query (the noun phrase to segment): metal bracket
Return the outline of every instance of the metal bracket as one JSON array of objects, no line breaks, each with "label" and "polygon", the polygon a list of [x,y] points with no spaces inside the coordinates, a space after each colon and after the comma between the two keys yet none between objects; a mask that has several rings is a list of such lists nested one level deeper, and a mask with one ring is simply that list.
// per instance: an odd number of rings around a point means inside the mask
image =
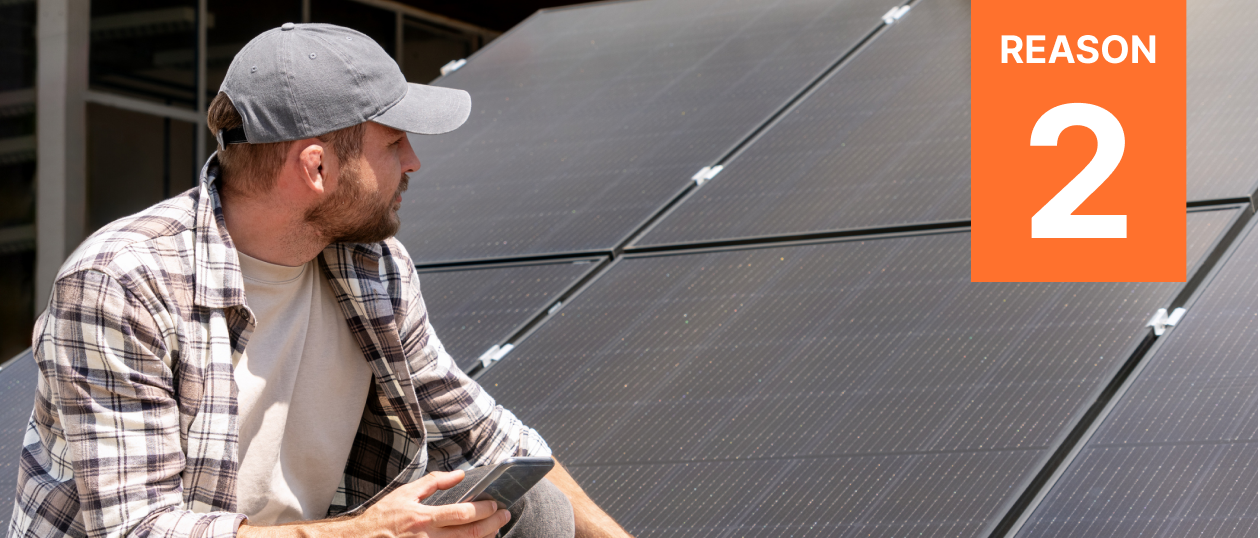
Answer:
[{"label": "metal bracket", "polygon": [[440,68],[440,73],[444,76],[461,68],[467,63],[467,59],[459,59],[457,60],[452,60],[447,63]]},{"label": "metal bracket", "polygon": [[561,308],[563,304],[562,300],[557,302],[547,311],[549,316],[556,314]]},{"label": "metal bracket", "polygon": [[483,369],[488,368],[494,363],[500,360],[514,348],[514,345],[509,343],[502,346],[493,346],[480,356],[478,360],[481,364]]},{"label": "metal bracket", "polygon": [[1175,309],[1170,315],[1165,308],[1159,308],[1148,322],[1147,326],[1152,327],[1156,336],[1162,336],[1167,328],[1174,326],[1184,317],[1187,309],[1179,307]]},{"label": "metal bracket", "polygon": [[903,6],[898,6],[891,9],[882,17],[883,22],[888,25],[891,25],[904,16],[912,7],[908,5],[901,5]]},{"label": "metal bracket", "polygon": [[696,174],[691,177],[691,180],[695,182],[698,187],[706,183],[715,177],[718,173],[722,171],[724,167],[723,165],[717,165],[711,167],[707,166],[698,171]]}]

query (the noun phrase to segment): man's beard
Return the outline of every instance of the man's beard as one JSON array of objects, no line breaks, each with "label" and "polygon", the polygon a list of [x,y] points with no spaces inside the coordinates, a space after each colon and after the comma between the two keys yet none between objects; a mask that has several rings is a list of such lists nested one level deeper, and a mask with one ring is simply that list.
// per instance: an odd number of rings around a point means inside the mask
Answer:
[{"label": "man's beard", "polygon": [[363,188],[359,167],[353,165],[342,168],[339,175],[338,187],[328,198],[306,212],[305,220],[330,242],[367,243],[379,242],[394,236],[400,226],[395,199],[407,189],[408,177],[403,173],[395,195],[384,201],[376,201],[374,194]]}]

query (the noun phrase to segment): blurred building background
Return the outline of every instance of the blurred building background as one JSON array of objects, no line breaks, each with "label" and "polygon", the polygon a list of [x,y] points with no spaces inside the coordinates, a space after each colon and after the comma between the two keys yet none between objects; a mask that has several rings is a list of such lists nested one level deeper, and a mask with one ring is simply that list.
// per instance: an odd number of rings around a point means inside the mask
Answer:
[{"label": "blurred building background", "polygon": [[51,280],[62,261],[92,230],[191,187],[215,143],[203,126],[206,106],[215,94],[235,53],[256,34],[287,22],[329,22],[351,27],[369,35],[394,56],[409,81],[425,83],[437,77],[445,63],[465,58],[538,9],[569,3],[561,0],[475,0],[270,0],[263,2],[213,0],[0,0],[0,320],[0,357],[9,358],[28,346],[34,318],[44,308]]}]

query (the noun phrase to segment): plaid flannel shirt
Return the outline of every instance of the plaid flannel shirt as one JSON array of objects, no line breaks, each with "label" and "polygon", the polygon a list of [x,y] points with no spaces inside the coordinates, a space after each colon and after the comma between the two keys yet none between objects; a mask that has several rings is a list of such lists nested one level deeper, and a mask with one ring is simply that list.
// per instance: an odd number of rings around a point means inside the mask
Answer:
[{"label": "plaid flannel shirt", "polygon": [[[94,536],[232,537],[245,516],[236,512],[238,409],[233,363],[244,351],[256,320],[247,306],[237,255],[226,230],[216,188],[217,158],[210,157],[197,188],[107,226],[87,239],[60,269],[48,308],[35,324],[33,352],[42,376],[20,459],[17,499],[9,531],[10,537]],[[388,492],[431,471],[491,464],[515,455],[549,456],[547,444],[459,370],[440,344],[427,318],[414,265],[400,243],[393,239],[375,244],[333,244],[317,258],[335,293],[346,320],[374,374],[374,382],[329,516],[358,513]]]}]

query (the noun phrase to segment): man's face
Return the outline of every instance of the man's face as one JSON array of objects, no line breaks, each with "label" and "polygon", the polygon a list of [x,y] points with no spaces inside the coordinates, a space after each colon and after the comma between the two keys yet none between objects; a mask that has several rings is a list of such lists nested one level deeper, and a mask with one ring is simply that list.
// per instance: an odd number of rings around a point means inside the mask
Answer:
[{"label": "man's face", "polygon": [[307,212],[306,219],[332,242],[373,243],[392,237],[398,230],[400,223],[397,213],[401,203],[401,193],[407,189],[408,179],[405,174],[419,169],[420,164],[404,132],[372,122],[366,122],[361,155],[350,162],[340,164],[335,190],[324,200]]}]

